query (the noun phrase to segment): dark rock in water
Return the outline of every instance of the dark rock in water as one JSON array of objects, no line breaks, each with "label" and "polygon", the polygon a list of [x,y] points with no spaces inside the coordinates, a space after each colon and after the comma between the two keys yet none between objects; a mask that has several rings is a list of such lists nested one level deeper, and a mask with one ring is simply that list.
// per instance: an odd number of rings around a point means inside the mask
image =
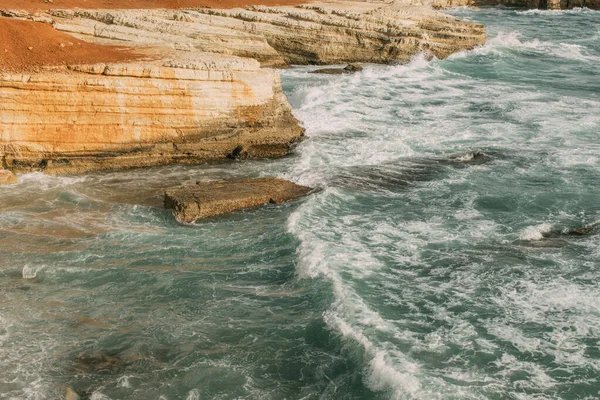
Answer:
[{"label": "dark rock in water", "polygon": [[489,161],[491,158],[484,153],[479,151],[475,151],[477,152],[467,153],[462,155],[454,156],[452,160],[459,163],[470,164],[482,164]]},{"label": "dark rock in water", "polygon": [[316,74],[320,74],[337,75],[341,75],[346,74],[349,72],[344,69],[338,68],[323,68],[325,69],[320,69],[313,71],[309,73]]},{"label": "dark rock in water", "polygon": [[350,63],[343,69],[346,71],[351,73],[354,72],[359,72],[363,70],[363,68],[361,64],[357,63]]},{"label": "dark rock in water", "polygon": [[571,238],[591,235],[596,233],[596,228],[600,227],[600,222],[574,229],[564,230],[558,230],[554,229],[542,233],[542,238],[540,239],[525,241],[518,241],[517,244],[529,247],[538,247],[542,248],[555,247],[561,247],[569,244],[570,242],[564,239],[571,237]]},{"label": "dark rock in water", "polygon": [[343,68],[325,68],[312,71],[309,73],[320,74],[324,74],[337,75],[348,74],[358,72],[363,70],[362,64],[354,63],[352,63]]},{"label": "dark rock in water", "polygon": [[74,360],[74,367],[77,371],[89,373],[109,373],[113,374],[122,371],[126,366],[126,362],[117,356],[113,356],[103,352],[93,352],[91,353],[82,353],[76,356]]},{"label": "dark rock in water", "polygon": [[516,244],[527,247],[542,248],[551,248],[567,246],[570,243],[565,240],[556,238],[545,238],[538,240],[525,240],[517,241]]},{"label": "dark rock in water", "polygon": [[178,221],[188,223],[198,219],[218,215],[271,203],[278,204],[293,200],[308,194],[312,189],[308,187],[298,185],[282,179],[274,178],[262,178],[258,179],[248,179],[225,181],[199,182],[195,185],[183,186],[165,191],[164,207],[171,209]]},{"label": "dark rock in water", "polygon": [[588,225],[577,228],[562,231],[556,230],[552,230],[548,232],[543,233],[544,238],[552,238],[569,236],[578,237],[586,236],[591,235],[595,233],[598,227],[600,227],[600,222]]},{"label": "dark rock in water", "polygon": [[241,145],[239,145],[233,149],[232,152],[226,155],[226,158],[231,159],[239,159],[243,151],[243,146]]},{"label": "dark rock in water", "polygon": [[594,231],[594,226],[586,226],[578,228],[568,231],[568,233],[566,234],[573,236],[585,236],[590,235],[595,232]]}]

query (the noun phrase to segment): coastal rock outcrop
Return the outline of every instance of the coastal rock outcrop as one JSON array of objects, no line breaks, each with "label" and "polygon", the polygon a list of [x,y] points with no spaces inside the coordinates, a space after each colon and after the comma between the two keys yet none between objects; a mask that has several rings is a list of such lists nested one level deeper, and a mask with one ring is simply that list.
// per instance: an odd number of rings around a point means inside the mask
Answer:
[{"label": "coastal rock outcrop", "polygon": [[257,59],[262,65],[279,67],[292,64],[338,64],[356,62],[372,62],[376,63],[407,62],[419,51],[443,58],[457,51],[469,49],[486,42],[486,33],[483,25],[466,21],[435,11],[431,7],[410,5],[400,1],[390,3],[372,2],[332,1],[308,3],[304,5],[271,7],[259,6],[231,9],[161,10],[49,10],[47,16],[58,30],[75,34],[84,39],[110,43],[132,42],[166,46],[185,51],[201,51],[228,54]]},{"label": "coastal rock outcrop", "polygon": [[152,61],[109,64],[78,65],[36,73],[0,73],[0,138],[0,153],[4,158],[6,168],[16,171],[41,170],[51,173],[67,173],[179,163],[194,163],[223,158],[238,146],[243,146],[245,157],[272,157],[286,154],[294,143],[302,138],[303,130],[291,113],[291,109],[282,93],[278,73],[270,69],[261,69],[257,61],[224,55],[188,53],[186,58],[168,58]]},{"label": "coastal rock outcrop", "polygon": [[260,6],[223,10],[210,8],[189,10],[49,10],[32,14],[20,11],[2,11],[5,17],[51,23],[56,30],[69,34],[86,43],[126,46],[136,53],[135,59],[119,62],[69,63],[53,67],[41,66],[32,71],[0,71],[0,155],[5,161],[5,168],[15,171],[42,170],[49,173],[76,173],[94,170],[138,167],[174,163],[193,163],[230,158],[276,157],[286,154],[303,136],[303,129],[294,117],[282,91],[278,72],[267,67],[283,67],[292,64],[319,64],[365,62],[387,63],[408,62],[417,52],[442,58],[454,52],[471,48],[485,42],[486,34],[482,25],[457,19],[424,6],[407,5],[401,2],[379,3],[336,1],[292,6]]},{"label": "coastal rock outcrop", "polygon": [[184,186],[165,191],[164,208],[171,209],[179,222],[189,223],[199,219],[214,216],[267,204],[279,204],[293,200],[308,194],[312,189],[308,187],[298,185],[282,179],[274,178],[259,178],[227,181],[199,182],[195,185]]}]

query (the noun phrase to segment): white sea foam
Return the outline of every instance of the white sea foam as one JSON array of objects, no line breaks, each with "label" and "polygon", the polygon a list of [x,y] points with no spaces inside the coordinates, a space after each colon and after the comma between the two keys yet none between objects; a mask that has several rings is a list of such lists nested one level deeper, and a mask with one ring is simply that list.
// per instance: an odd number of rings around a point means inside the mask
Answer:
[{"label": "white sea foam", "polygon": [[130,378],[135,377],[132,375],[126,375],[119,377],[117,381],[117,386],[119,387],[128,388],[132,388],[132,385],[130,381]]},{"label": "white sea foam", "polygon": [[39,265],[33,266],[29,265],[25,265],[22,269],[22,277],[25,279],[34,279],[40,271],[46,267],[45,265]]},{"label": "white sea foam", "polygon": [[49,175],[39,172],[37,172],[24,174],[19,176],[19,185],[35,185],[36,189],[41,190],[49,190],[58,187],[64,187],[80,183],[89,179],[85,176],[79,176],[75,177],[69,176],[61,176]]},{"label": "white sea foam", "polygon": [[113,400],[108,396],[99,391],[95,391],[95,393],[94,391],[90,397],[90,400]]},{"label": "white sea foam", "polygon": [[543,239],[543,235],[551,231],[552,225],[548,223],[544,223],[537,225],[528,227],[520,234],[519,238],[522,240],[526,240],[530,241],[535,240],[539,240]]},{"label": "white sea foam", "polygon": [[598,10],[593,10],[589,8],[585,7],[581,8],[582,7],[575,7],[575,8],[563,10],[548,10],[534,9],[522,11],[517,11],[517,14],[522,15],[553,15],[570,14],[593,13],[598,13]]},{"label": "white sea foam", "polygon": [[598,57],[589,54],[587,49],[583,46],[578,44],[564,43],[557,43],[542,41],[538,39],[528,40],[523,40],[523,35],[519,32],[500,32],[495,36],[487,41],[484,45],[469,51],[464,51],[456,53],[450,56],[449,60],[467,57],[473,55],[486,55],[491,54],[504,55],[505,49],[521,49],[535,51],[541,53],[568,60],[586,61],[599,61]]},{"label": "white sea foam", "polygon": [[198,389],[194,389],[190,390],[186,399],[187,400],[199,400],[200,398],[200,394]]}]

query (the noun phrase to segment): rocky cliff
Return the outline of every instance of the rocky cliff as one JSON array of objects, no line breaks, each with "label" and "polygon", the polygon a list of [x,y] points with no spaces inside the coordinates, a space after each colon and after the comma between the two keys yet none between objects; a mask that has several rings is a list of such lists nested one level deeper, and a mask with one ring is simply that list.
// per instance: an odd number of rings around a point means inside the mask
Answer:
[{"label": "rocky cliff", "polygon": [[0,73],[1,151],[5,167],[18,171],[38,169],[56,173],[145,166],[173,163],[191,163],[224,158],[238,148],[236,156],[257,157],[281,156],[289,151],[291,144],[302,136],[302,129],[294,118],[281,90],[278,73],[270,69],[261,69],[257,61],[231,56],[190,54],[189,58],[176,60],[166,59],[144,63],[78,65],[62,70],[55,69],[37,73]]},{"label": "rocky cliff", "polygon": [[284,155],[304,132],[293,116],[281,89],[278,72],[267,67],[281,67],[293,64],[323,64],[359,61],[383,63],[407,62],[419,51],[441,59],[456,51],[472,48],[485,42],[486,36],[483,26],[439,13],[428,7],[397,3],[329,2],[295,6],[264,7],[258,6],[226,10],[210,9],[176,10],[51,10],[36,14],[4,10],[4,16],[49,22],[58,30],[95,44],[125,44],[147,55],[146,59],[120,63],[75,64],[24,73],[0,72],[0,153],[5,167],[18,171],[37,169],[58,173],[155,165],[178,162],[193,163],[230,157],[267,157]]},{"label": "rocky cliff", "polygon": [[103,43],[121,43],[129,41],[158,44],[184,51],[201,51],[229,54],[257,59],[264,67],[274,66],[279,67],[291,64],[327,64],[359,61],[380,63],[406,62],[418,52],[425,52],[443,58],[457,51],[471,48],[485,42],[486,34],[482,25],[466,22],[435,11],[429,7],[409,5],[397,2],[390,4],[359,2],[330,2],[284,7],[255,6],[244,9],[152,10],[49,11],[56,29],[90,40],[98,40]]}]

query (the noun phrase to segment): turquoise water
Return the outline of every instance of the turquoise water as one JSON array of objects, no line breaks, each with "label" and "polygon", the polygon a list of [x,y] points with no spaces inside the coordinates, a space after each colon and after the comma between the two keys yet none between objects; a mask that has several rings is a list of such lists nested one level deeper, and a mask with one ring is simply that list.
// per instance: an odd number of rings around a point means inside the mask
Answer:
[{"label": "turquoise water", "polygon": [[[490,40],[483,47],[429,63],[418,57],[407,66],[368,66],[357,75],[324,77],[308,74],[309,66],[283,71],[284,89],[310,138],[285,159],[190,167],[179,166],[73,177],[22,176],[18,185],[0,188],[0,398],[61,399],[68,384],[83,397],[98,399],[591,399],[600,398],[600,231],[584,237],[564,235],[543,241],[543,233],[580,227],[600,221],[600,11],[522,12],[507,9],[459,10],[450,13],[486,24]],[[179,226],[161,206],[161,191],[168,186],[218,178],[275,175],[324,189],[307,199],[282,206],[268,206],[188,226]]]}]

